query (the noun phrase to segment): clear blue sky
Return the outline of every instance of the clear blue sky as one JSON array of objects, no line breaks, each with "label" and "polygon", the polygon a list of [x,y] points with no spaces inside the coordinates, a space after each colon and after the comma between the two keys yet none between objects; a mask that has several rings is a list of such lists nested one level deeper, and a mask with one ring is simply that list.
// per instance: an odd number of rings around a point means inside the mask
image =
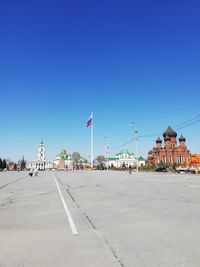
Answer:
[{"label": "clear blue sky", "polygon": [[[84,127],[92,110],[95,116],[95,155],[104,153],[104,136],[108,137],[113,146],[120,145],[131,139],[133,132],[129,125],[130,120],[135,122],[140,134],[146,134],[164,131],[170,123],[172,127],[199,114],[200,89],[200,0],[169,0],[165,1],[137,0],[98,0],[84,1],[80,0],[70,1],[31,0],[27,1],[0,0],[0,85],[1,97],[0,112],[1,116],[0,145],[0,156],[17,160],[24,155],[27,160],[36,159],[37,147],[43,135],[46,145],[48,159],[53,160],[61,148],[65,148],[71,152],[78,151],[86,158],[90,152],[90,129]],[[189,149],[193,152],[200,152],[200,122],[177,132],[186,136]],[[140,154],[146,157],[148,151],[154,144],[155,137],[140,139],[139,147]],[[130,144],[125,147],[134,152],[134,145]],[[113,155],[119,149],[113,149],[109,154]]]}]

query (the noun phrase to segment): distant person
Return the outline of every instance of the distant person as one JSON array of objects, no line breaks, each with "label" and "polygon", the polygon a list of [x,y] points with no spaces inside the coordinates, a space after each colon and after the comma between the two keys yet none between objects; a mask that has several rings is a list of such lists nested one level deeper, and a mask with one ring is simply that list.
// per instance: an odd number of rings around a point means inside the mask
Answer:
[{"label": "distant person", "polygon": [[132,172],[132,168],[130,164],[129,166],[129,174],[133,173]]},{"label": "distant person", "polygon": [[30,175],[32,178],[33,174],[33,169],[31,169],[29,173],[29,177]]},{"label": "distant person", "polygon": [[33,176],[38,176],[38,173],[37,169],[34,169],[33,174]]}]

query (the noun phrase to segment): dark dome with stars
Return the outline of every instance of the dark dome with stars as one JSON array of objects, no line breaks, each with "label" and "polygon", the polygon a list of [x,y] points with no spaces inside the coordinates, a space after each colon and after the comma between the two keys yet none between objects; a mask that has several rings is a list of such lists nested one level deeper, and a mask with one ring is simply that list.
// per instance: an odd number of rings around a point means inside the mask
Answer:
[{"label": "dark dome with stars", "polygon": [[162,141],[159,136],[156,141],[156,143],[162,143]]},{"label": "dark dome with stars", "polygon": [[183,135],[181,135],[179,139],[180,143],[181,141],[185,142],[186,140],[185,136],[184,138]]},{"label": "dark dome with stars", "polygon": [[176,139],[177,135],[177,134],[169,125],[167,129],[163,134],[163,136],[164,138],[168,136],[168,137],[172,138],[170,137],[175,137]]}]

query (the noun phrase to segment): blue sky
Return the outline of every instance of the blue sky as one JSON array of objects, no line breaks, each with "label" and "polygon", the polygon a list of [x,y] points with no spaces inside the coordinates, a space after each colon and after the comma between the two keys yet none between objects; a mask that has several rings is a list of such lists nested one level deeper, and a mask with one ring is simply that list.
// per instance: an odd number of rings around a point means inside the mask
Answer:
[{"label": "blue sky", "polygon": [[[36,0],[24,1],[0,0],[0,61],[1,121],[0,156],[17,160],[24,155],[27,160],[36,159],[37,147],[43,135],[47,148],[47,158],[53,160],[60,149],[65,148],[71,152],[78,151],[86,158],[90,153],[90,129],[84,127],[92,110],[95,116],[94,134],[95,138],[95,155],[104,154],[104,137],[107,136],[112,146],[117,146],[124,143],[132,138],[133,130],[129,125],[130,121],[135,122],[140,134],[146,134],[164,131],[168,125],[174,126],[200,114],[199,108],[200,90],[200,2],[196,0],[150,1],[151,0],[129,1],[110,0],[102,1],[52,1]],[[187,139],[189,149],[193,152],[200,152],[200,141],[199,137],[200,123],[195,124],[178,131],[178,135],[183,134]],[[145,157],[154,144],[155,137],[139,139],[139,152]],[[125,146],[134,153],[134,143]],[[121,148],[111,150],[111,156]]]}]

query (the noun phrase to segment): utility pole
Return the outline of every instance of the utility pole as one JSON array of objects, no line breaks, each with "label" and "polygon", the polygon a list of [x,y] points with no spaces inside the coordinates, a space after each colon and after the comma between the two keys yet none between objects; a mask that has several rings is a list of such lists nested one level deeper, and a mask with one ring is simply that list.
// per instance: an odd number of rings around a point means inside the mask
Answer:
[{"label": "utility pole", "polygon": [[91,128],[91,168],[93,169],[94,154],[94,116],[92,111],[91,117],[92,121]]},{"label": "utility pole", "polygon": [[134,136],[133,140],[135,140],[135,151],[136,165],[136,172],[138,172],[138,130],[136,130],[136,126],[135,122],[131,121],[129,125],[129,126],[133,126],[134,128]]},{"label": "utility pole", "polygon": [[109,143],[107,139],[106,138],[105,136],[105,149],[104,147],[105,150],[104,151],[105,155],[104,153],[106,165],[107,171],[108,169],[108,161],[109,147]]},{"label": "utility pole", "polygon": [[138,173],[138,132],[139,131],[135,130],[135,139],[136,153],[136,170]]}]

